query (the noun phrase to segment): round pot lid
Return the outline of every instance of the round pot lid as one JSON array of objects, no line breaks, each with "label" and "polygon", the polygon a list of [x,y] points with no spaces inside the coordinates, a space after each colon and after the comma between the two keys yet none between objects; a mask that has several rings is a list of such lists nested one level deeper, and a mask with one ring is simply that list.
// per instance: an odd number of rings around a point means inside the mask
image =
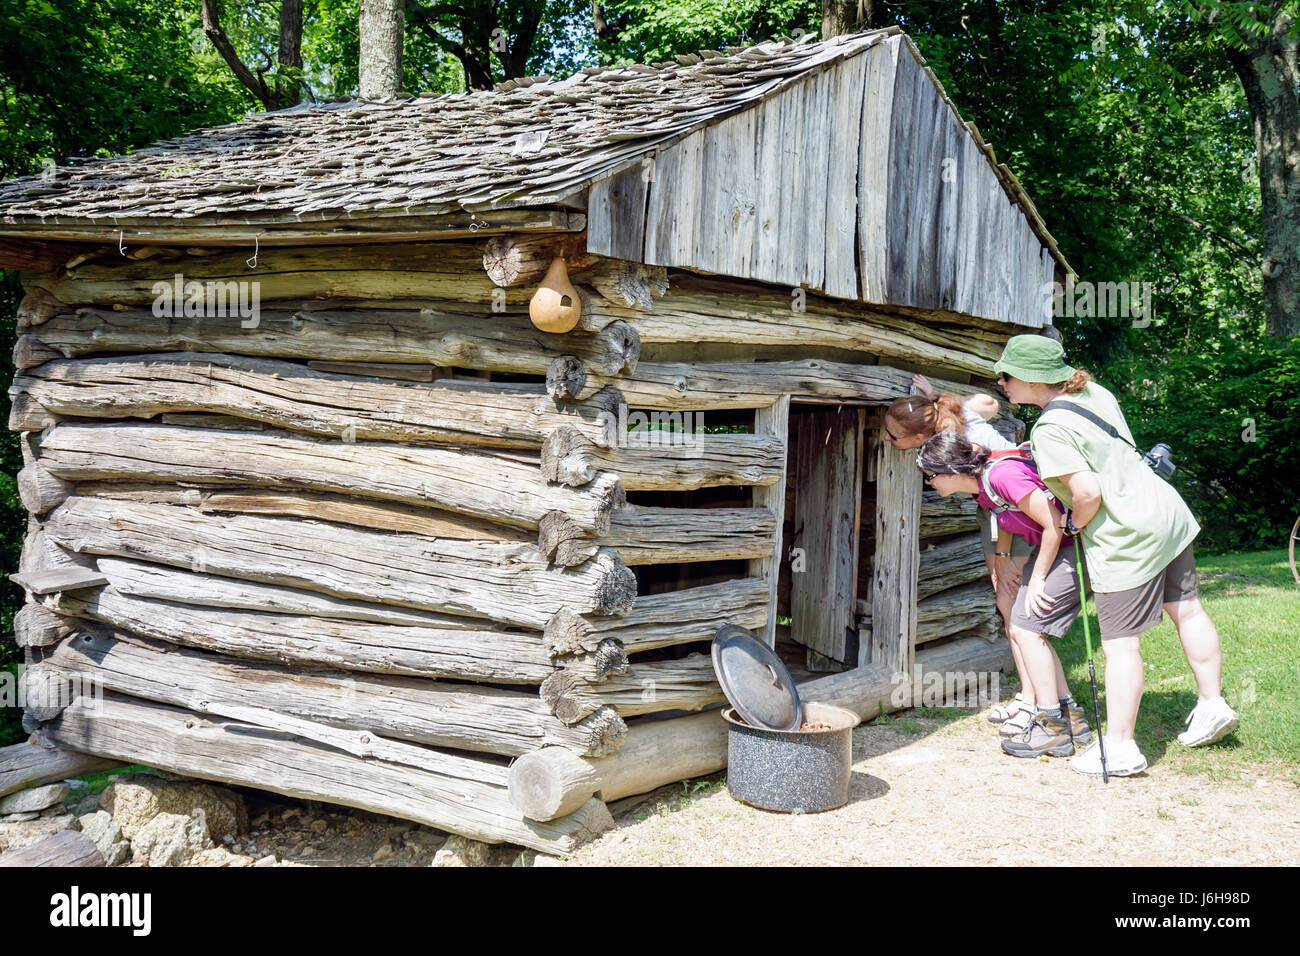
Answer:
[{"label": "round pot lid", "polygon": [[751,631],[737,625],[725,625],[717,631],[711,645],[713,667],[725,696],[746,723],[757,727],[782,731],[796,731],[802,724],[802,708],[794,682],[788,670],[778,656]]}]

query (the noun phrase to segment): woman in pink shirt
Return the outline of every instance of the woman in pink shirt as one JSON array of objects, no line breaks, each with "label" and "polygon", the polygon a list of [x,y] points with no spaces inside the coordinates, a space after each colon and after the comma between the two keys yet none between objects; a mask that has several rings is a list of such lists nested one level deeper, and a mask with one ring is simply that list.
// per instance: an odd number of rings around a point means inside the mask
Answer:
[{"label": "woman in pink shirt", "polygon": [[1055,756],[1071,756],[1075,744],[1085,744],[1092,738],[1082,710],[1070,694],[1058,655],[1045,638],[1065,636],[1081,606],[1074,561],[1076,553],[1072,543],[1062,547],[1063,535],[1060,524],[1065,509],[1049,492],[1031,463],[1013,455],[993,459],[989,450],[954,432],[940,432],[919,447],[917,462],[925,474],[927,483],[941,496],[963,493],[974,495],[979,505],[994,512],[1001,532],[1022,537],[1033,547],[1008,620],[1008,633],[1025,665],[1030,686],[1021,690],[1034,709],[1019,720],[1007,721],[1002,728],[1004,752],[1028,758],[1045,753]]}]

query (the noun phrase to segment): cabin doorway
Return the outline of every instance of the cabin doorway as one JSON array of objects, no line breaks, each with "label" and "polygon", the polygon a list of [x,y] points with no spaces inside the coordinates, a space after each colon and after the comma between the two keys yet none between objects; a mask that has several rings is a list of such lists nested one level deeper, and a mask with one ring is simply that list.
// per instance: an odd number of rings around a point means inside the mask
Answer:
[{"label": "cabin doorway", "polygon": [[834,672],[859,666],[859,602],[869,600],[874,544],[874,461],[880,421],[880,408],[861,404],[795,403],[790,405],[786,495],[783,532],[783,558],[778,586],[778,641],[786,661],[810,672]]}]

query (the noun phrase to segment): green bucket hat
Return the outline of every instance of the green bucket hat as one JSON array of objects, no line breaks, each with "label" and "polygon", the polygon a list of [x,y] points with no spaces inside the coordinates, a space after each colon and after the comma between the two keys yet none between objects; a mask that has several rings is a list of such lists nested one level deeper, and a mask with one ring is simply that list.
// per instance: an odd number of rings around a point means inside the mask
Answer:
[{"label": "green bucket hat", "polygon": [[1063,345],[1044,336],[1035,334],[1021,334],[1009,339],[999,360],[994,367],[995,372],[1008,375],[1026,382],[1054,384],[1065,381],[1077,371],[1063,361]]}]

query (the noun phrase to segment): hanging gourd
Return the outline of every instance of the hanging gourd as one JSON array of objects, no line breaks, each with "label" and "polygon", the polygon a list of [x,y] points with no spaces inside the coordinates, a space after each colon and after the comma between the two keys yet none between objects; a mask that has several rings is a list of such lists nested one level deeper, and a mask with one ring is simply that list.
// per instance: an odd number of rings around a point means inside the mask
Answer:
[{"label": "hanging gourd", "polygon": [[542,331],[554,333],[564,333],[573,329],[580,319],[582,306],[578,291],[569,280],[563,257],[555,257],[530,302],[529,313],[533,324]]}]

